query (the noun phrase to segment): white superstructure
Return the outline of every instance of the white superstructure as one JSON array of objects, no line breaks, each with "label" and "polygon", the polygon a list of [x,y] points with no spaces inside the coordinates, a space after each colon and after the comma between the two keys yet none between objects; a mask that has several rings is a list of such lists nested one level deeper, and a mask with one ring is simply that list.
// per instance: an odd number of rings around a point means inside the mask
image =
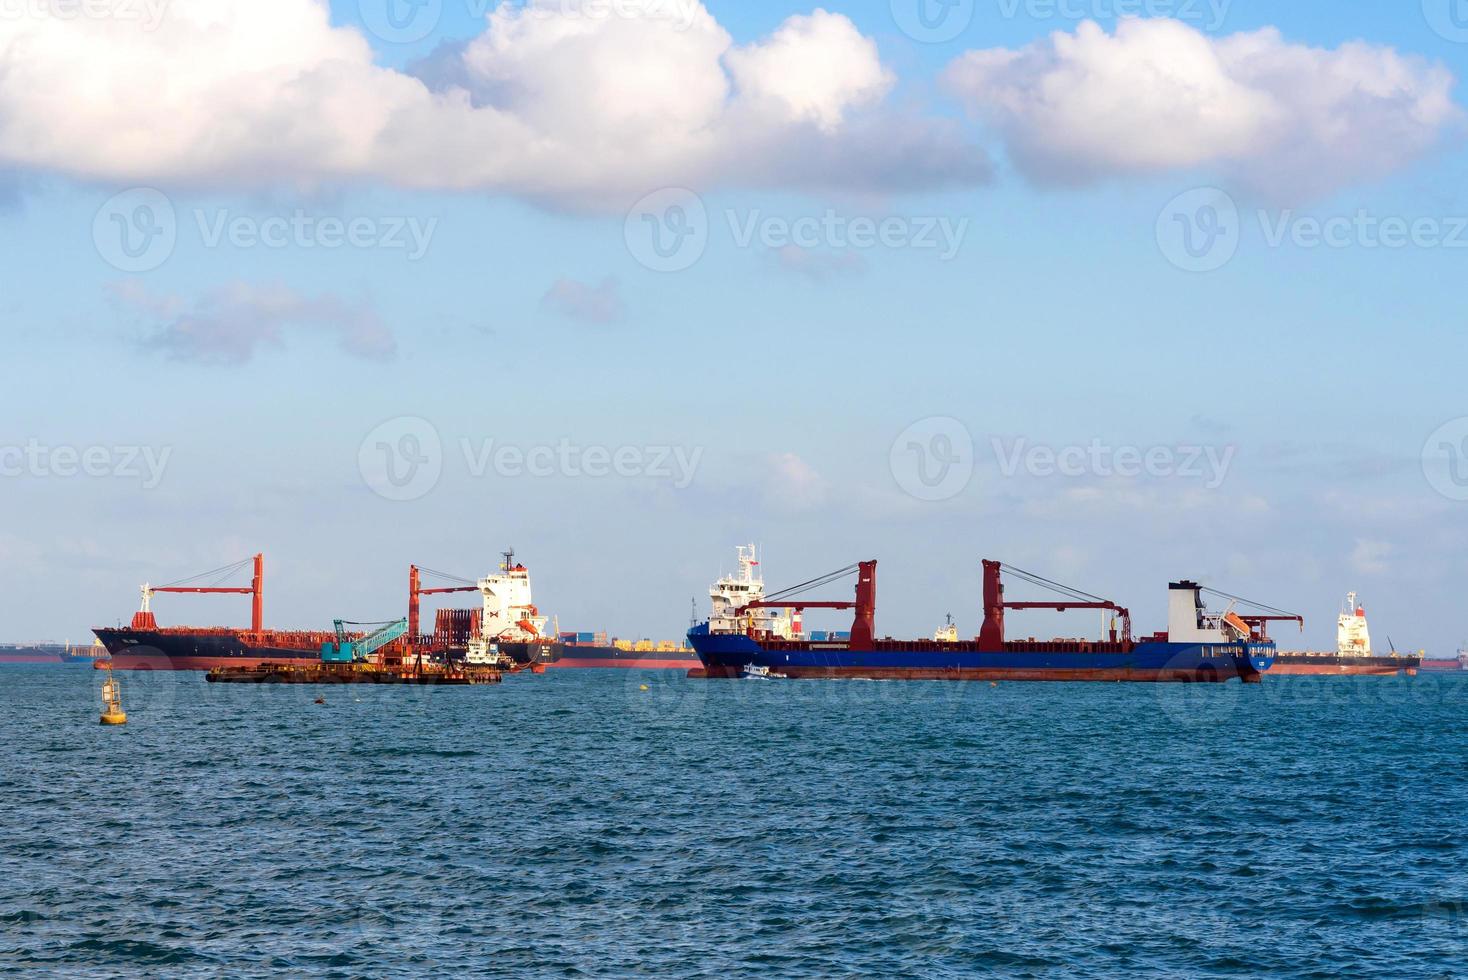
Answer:
[{"label": "white superstructure", "polygon": [[751,544],[737,547],[738,573],[723,576],[710,588],[711,608],[709,628],[712,633],[744,633],[751,629],[761,632],[767,632],[786,639],[795,637],[798,631],[792,619],[792,610],[762,608],[749,610],[739,613],[739,609],[764,597],[764,587],[755,546]]},{"label": "white superstructure", "polygon": [[1174,643],[1224,643],[1249,638],[1249,627],[1230,610],[1220,614],[1209,613],[1202,598],[1199,584],[1190,580],[1169,584],[1168,641]]},{"label": "white superstructure", "polygon": [[470,640],[466,653],[466,661],[473,664],[493,664],[500,659],[498,644],[537,642],[543,638],[547,617],[541,616],[533,601],[528,568],[514,560],[514,551],[505,552],[499,573],[480,579],[477,583],[483,602],[479,634]]},{"label": "white superstructure", "polygon": [[1338,653],[1342,656],[1352,656],[1367,657],[1372,656],[1372,647],[1364,607],[1357,603],[1358,593],[1352,592],[1347,595],[1343,609],[1338,621]]}]

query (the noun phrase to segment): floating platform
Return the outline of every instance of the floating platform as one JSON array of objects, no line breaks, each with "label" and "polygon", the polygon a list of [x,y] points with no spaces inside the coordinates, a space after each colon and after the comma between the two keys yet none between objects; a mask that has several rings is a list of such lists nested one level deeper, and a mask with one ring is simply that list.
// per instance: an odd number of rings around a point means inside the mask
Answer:
[{"label": "floating platform", "polygon": [[461,667],[415,670],[410,667],[386,667],[369,664],[268,664],[255,666],[214,667],[205,678],[210,683],[285,684],[386,684],[432,686],[464,686],[502,683],[503,671],[493,667]]}]

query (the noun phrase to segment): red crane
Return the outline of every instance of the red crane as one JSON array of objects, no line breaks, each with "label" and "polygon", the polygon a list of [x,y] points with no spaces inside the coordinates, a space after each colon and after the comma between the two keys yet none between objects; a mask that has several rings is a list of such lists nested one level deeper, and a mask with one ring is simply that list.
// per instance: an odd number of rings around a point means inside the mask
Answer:
[{"label": "red crane", "polygon": [[876,588],[876,560],[860,562],[854,566],[858,573],[854,601],[809,601],[783,597],[833,581],[850,573],[852,566],[784,590],[770,598],[749,603],[738,608],[734,614],[738,615],[751,608],[787,608],[798,611],[810,608],[837,609],[856,609],[850,640],[851,649],[869,649],[875,638],[874,620]]},{"label": "red crane", "polygon": [[[263,554],[256,554],[255,557],[215,571],[228,573],[253,560],[253,577],[250,587],[207,587],[175,585],[152,587],[146,584],[142,588],[142,608],[133,616],[132,629],[157,629],[156,619],[150,609],[150,598],[157,593],[194,594],[247,594],[252,596],[251,632],[258,633],[263,632]],[[198,579],[216,572],[210,572],[193,578]]]},{"label": "red crane", "polygon": [[[997,561],[983,560],[984,620],[979,637],[979,650],[989,652],[1001,651],[1004,646],[1004,609],[1050,609],[1061,611],[1083,609],[1104,609],[1116,612],[1122,620],[1121,641],[1131,642],[1131,624],[1129,610],[1105,599],[1067,587]],[[1004,588],[1000,573],[1006,568],[1026,581],[1060,593],[1069,598],[1057,601],[1007,602],[1003,599]],[[1114,626],[1111,631],[1111,642],[1117,642],[1117,633]]]},{"label": "red crane", "polygon": [[[415,643],[419,637],[420,615],[420,600],[421,596],[480,591],[477,585],[466,585],[446,587],[423,588],[421,584],[421,573],[423,569],[415,565],[410,565],[410,589],[408,623],[408,635]],[[441,573],[433,572],[445,578],[455,578]]]}]

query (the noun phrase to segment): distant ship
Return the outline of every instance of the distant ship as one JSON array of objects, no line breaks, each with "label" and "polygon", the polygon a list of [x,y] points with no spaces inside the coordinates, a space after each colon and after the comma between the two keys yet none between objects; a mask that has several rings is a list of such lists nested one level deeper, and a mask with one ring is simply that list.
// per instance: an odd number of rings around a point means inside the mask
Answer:
[{"label": "distant ship", "polygon": [[1436,658],[1424,658],[1421,663],[1421,669],[1426,671],[1447,672],[1468,671],[1468,642],[1458,649],[1456,658],[1452,659]]},{"label": "distant ship", "polygon": [[[712,678],[760,677],[946,680],[1221,682],[1234,678],[1256,684],[1273,661],[1275,649],[1257,625],[1229,610],[1217,615],[1206,611],[1199,584],[1187,580],[1170,585],[1168,630],[1133,640],[1128,610],[1112,602],[995,561],[983,561],[983,626],[977,638],[960,640],[950,621],[931,639],[878,638],[875,628],[876,561],[864,561],[767,596],[752,545],[738,549],[739,575],[722,577],[710,591],[712,608],[709,620],[690,629],[689,640],[702,662],[702,675]],[[1005,636],[1004,611],[1022,609],[1093,609],[1113,612],[1109,636],[1102,639],[1008,640]],[[800,614],[809,608],[852,609],[856,613],[849,633],[819,638],[801,631]],[[1000,574],[1006,571],[1059,597],[1040,602],[1006,602]],[[804,599],[803,594],[853,573],[857,576],[854,601],[829,602]]]},{"label": "distant ship", "polygon": [[1338,622],[1338,643],[1336,652],[1279,651],[1269,673],[1280,675],[1331,675],[1335,676],[1360,675],[1390,676],[1400,673],[1415,674],[1422,664],[1420,656],[1394,652],[1379,654],[1373,652],[1364,606],[1358,602],[1358,594],[1352,591],[1346,597]]},{"label": "distant ship", "polygon": [[13,644],[0,645],[0,664],[90,664],[99,659],[107,658],[107,651],[98,641],[90,646],[73,647],[69,644],[44,643],[31,645]]},{"label": "distant ship", "polygon": [[[698,663],[694,652],[669,643],[606,641],[605,634],[579,633],[556,636],[546,634],[547,619],[534,604],[528,570],[511,550],[504,553],[498,571],[473,582],[445,575],[454,585],[424,588],[421,576],[431,570],[410,566],[407,624],[402,636],[381,648],[381,658],[489,665],[502,655],[520,664],[533,663],[561,667],[687,667]],[[263,554],[252,558],[169,586],[141,586],[141,605],[127,626],[95,628],[99,644],[111,655],[111,665],[118,669],[209,670],[222,667],[259,667],[266,664],[320,664],[323,646],[367,636],[366,629],[349,632],[265,629],[263,618]],[[150,604],[158,593],[250,595],[251,627],[160,627]],[[479,608],[437,610],[432,632],[421,631],[421,597],[465,592],[480,594]],[[206,578],[219,581],[248,567],[253,570],[248,588],[188,585]],[[354,627],[370,627],[382,624],[349,623]]]}]

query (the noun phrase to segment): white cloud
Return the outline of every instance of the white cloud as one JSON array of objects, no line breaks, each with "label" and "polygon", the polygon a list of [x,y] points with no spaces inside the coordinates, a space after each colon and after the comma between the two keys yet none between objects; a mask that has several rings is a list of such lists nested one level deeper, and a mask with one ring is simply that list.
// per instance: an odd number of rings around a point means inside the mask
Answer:
[{"label": "white cloud", "polygon": [[192,303],[178,296],[152,293],[136,280],[126,280],[113,286],[113,294],[120,302],[155,322],[143,344],[178,360],[217,365],[234,365],[248,362],[262,347],[282,347],[288,333],[324,335],[334,340],[343,352],[369,360],[387,360],[396,355],[396,343],[390,331],[372,311],[329,294],[309,296],[283,285],[233,282],[209,291]]},{"label": "white cloud", "polygon": [[779,105],[791,120],[813,120],[826,132],[836,131],[849,108],[873,102],[887,94],[896,78],[881,65],[875,43],[862,35],[846,17],[817,9],[811,16],[793,16],[767,41],[731,50],[725,59],[743,96]]},{"label": "white cloud", "polygon": [[1393,550],[1389,543],[1364,539],[1357,539],[1350,558],[1351,568],[1362,575],[1373,575],[1380,574],[1388,570],[1390,557]]},{"label": "white cloud", "polygon": [[1219,173],[1251,189],[1273,195],[1316,192],[1386,175],[1428,152],[1464,118],[1450,95],[1455,80],[1446,67],[1357,40],[1329,50],[1288,43],[1274,27],[1215,39],[1175,20],[1124,18],[1113,35],[1087,20],[1073,34],[1058,33],[1019,49],[970,50],[949,66],[945,80],[975,115],[991,124],[1004,138],[1015,166],[1041,183],[1082,184],[1106,177],[1200,168]]},{"label": "white cloud", "polygon": [[554,283],[542,298],[542,306],[566,317],[592,323],[605,324],[621,319],[624,314],[624,305],[616,279],[608,278],[595,287],[571,278],[561,278]]},{"label": "white cloud", "polygon": [[483,34],[440,53],[415,75],[375,65],[371,48],[356,29],[331,26],[324,0],[174,0],[153,31],[126,20],[45,15],[0,19],[0,166],[118,182],[176,182],[228,187],[364,179],[412,187],[503,192],[570,207],[623,207],[656,186],[726,183],[887,190],[985,180],[988,161],[945,121],[902,119],[875,106],[892,82],[874,47],[845,17],[821,11],[789,20],[768,39],[740,48],[699,2],[680,5],[680,16],[585,16],[572,0],[504,4],[488,15]]},{"label": "white cloud", "polygon": [[809,463],[797,454],[792,452],[770,454],[765,460],[764,485],[766,499],[770,505],[778,509],[799,512],[821,507],[826,503],[829,495],[829,485],[825,478]]}]

